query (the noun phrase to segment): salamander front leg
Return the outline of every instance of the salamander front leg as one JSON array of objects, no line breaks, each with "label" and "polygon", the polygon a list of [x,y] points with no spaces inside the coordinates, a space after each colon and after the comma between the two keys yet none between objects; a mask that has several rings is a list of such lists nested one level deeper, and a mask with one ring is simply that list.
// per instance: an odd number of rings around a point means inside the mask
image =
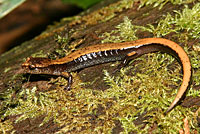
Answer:
[{"label": "salamander front leg", "polygon": [[65,89],[69,91],[71,89],[72,81],[73,83],[72,76],[71,74],[66,72],[62,72],[62,76],[67,79],[68,79],[68,83],[66,88]]}]

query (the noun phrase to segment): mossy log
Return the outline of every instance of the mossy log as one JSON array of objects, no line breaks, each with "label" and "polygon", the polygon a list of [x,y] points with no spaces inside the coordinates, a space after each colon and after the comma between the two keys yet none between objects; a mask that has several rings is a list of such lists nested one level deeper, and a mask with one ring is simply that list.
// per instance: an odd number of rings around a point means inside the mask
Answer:
[{"label": "mossy log", "polygon": [[[135,39],[153,37],[161,37],[173,40],[185,48],[190,57],[196,57],[198,62],[198,47],[192,46],[199,43],[199,38],[194,38],[188,29],[184,28],[176,28],[182,26],[174,23],[180,16],[176,16],[178,11],[183,15],[183,9],[187,8],[191,9],[198,3],[194,1],[191,3],[175,3],[165,2],[151,3],[129,0],[121,0],[105,1],[76,16],[68,18],[64,18],[59,22],[54,25],[50,26],[40,35],[5,53],[0,56],[0,114],[1,118],[0,123],[0,133],[4,132],[9,133],[13,132],[22,134],[25,133],[39,133],[43,134],[50,133],[118,133],[122,132],[127,133],[135,133],[139,132],[150,133],[176,133],[184,127],[182,120],[185,116],[189,118],[191,132],[197,132],[199,121],[197,110],[200,104],[200,99],[198,95],[199,85],[197,79],[200,75],[198,65],[195,67],[195,59],[191,59],[195,68],[196,78],[191,84],[192,90],[187,92],[191,95],[185,97],[180,105],[171,114],[164,116],[163,114],[175,95],[182,80],[181,73],[181,67],[176,60],[171,60],[169,55],[165,55],[164,59],[170,58],[161,62],[163,54],[147,55],[129,65],[126,71],[110,75],[116,67],[118,63],[109,63],[86,68],[72,74],[74,77],[74,82],[72,86],[72,91],[65,91],[64,88],[67,82],[62,78],[40,75],[34,75],[24,74],[21,65],[28,56],[43,57],[48,57],[52,59],[63,57],[76,49],[96,44],[101,44],[105,42],[119,42],[130,41]],[[153,99],[148,101],[148,95],[141,93],[143,88],[147,94],[153,92],[152,85],[156,88],[168,88],[173,90],[168,91],[168,95],[173,97],[166,102],[160,103],[162,96],[164,99],[165,93],[158,95],[158,103]],[[146,80],[145,79],[148,73],[162,70],[162,66],[166,67],[168,72],[173,72],[166,81],[159,82],[160,79],[165,79],[165,75],[162,77],[156,76]],[[147,71],[155,62],[148,60],[151,59],[161,59],[156,66],[157,70],[154,69]],[[128,87],[132,90],[123,91],[121,90]],[[125,78],[120,82],[123,73]],[[165,66],[166,62],[171,62],[171,64]],[[142,107],[143,103],[147,103],[147,105]],[[135,92],[134,96],[129,95]],[[157,73],[162,75],[162,71]],[[148,105],[153,108],[148,109]],[[149,89],[144,85],[148,86],[150,84]],[[167,15],[169,18],[167,23]],[[131,87],[130,83],[134,84]],[[113,95],[114,91],[117,94]],[[144,72],[146,76],[142,75]],[[171,83],[167,82],[174,81]]]}]

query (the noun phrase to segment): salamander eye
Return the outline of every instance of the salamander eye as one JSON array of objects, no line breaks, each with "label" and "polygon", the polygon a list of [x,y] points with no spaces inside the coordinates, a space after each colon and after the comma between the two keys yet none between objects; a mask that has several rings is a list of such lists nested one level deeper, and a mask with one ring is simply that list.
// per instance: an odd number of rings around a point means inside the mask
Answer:
[{"label": "salamander eye", "polygon": [[35,65],[31,65],[33,64],[29,65],[30,70],[31,69],[34,69],[35,67]]}]

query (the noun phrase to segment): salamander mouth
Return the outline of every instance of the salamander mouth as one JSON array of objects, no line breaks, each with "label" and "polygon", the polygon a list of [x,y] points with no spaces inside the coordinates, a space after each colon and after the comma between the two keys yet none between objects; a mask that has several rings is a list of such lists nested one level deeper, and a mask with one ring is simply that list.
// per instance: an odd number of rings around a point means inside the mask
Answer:
[{"label": "salamander mouth", "polygon": [[29,66],[23,66],[22,68],[24,73],[37,74],[43,73],[42,72],[42,70],[38,68],[32,68]]}]

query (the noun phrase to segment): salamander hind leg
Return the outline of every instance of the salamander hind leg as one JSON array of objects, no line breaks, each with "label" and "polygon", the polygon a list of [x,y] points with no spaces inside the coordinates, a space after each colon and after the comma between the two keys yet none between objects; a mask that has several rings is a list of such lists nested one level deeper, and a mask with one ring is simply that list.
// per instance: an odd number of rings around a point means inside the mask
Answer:
[{"label": "salamander hind leg", "polygon": [[131,60],[137,58],[138,56],[135,52],[134,54],[129,56],[130,55],[125,56],[125,57],[117,67],[113,72],[112,74],[116,73],[117,72],[122,68],[126,66]]},{"label": "salamander hind leg", "polygon": [[126,66],[128,62],[126,58],[122,61],[121,62],[113,71],[112,74],[114,74],[119,71],[120,71],[120,69]]},{"label": "salamander hind leg", "polygon": [[73,83],[72,76],[70,73],[66,72],[62,72],[62,76],[67,79],[68,79],[68,83],[66,88],[65,89],[69,91],[71,89],[72,81]]}]

